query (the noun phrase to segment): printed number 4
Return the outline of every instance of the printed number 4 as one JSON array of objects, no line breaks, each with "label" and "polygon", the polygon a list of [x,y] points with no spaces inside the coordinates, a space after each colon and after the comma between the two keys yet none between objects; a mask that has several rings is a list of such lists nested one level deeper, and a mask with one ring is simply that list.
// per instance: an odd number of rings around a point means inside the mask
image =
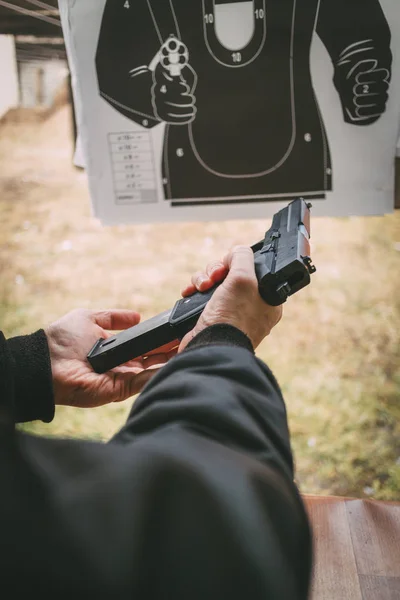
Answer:
[{"label": "printed number 4", "polygon": [[128,9],[130,8],[130,4],[128,0],[126,0],[124,3],[124,8]]}]

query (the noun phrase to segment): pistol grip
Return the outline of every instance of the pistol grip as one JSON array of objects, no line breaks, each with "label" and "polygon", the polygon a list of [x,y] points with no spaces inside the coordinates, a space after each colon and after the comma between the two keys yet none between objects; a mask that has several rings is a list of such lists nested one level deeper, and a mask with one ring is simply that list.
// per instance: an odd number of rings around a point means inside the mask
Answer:
[{"label": "pistol grip", "polygon": [[222,283],[218,283],[206,292],[197,292],[185,298],[183,298],[177,301],[172,311],[169,322],[176,332],[179,338],[181,338],[194,327],[204,309],[216,290]]}]

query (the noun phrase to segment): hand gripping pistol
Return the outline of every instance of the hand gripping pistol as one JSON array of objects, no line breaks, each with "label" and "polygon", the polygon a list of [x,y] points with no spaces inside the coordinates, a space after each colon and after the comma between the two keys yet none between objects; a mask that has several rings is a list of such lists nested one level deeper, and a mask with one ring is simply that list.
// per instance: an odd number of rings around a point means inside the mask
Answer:
[{"label": "hand gripping pistol", "polygon": [[[291,296],[310,283],[310,275],[316,271],[310,256],[310,205],[301,198],[297,198],[274,215],[271,227],[265,234],[265,239],[253,246],[255,269],[258,281],[259,293],[266,303],[275,306],[282,304]],[[107,339],[99,339],[89,353],[87,358],[93,369],[100,374],[132,359],[143,356],[152,351],[175,340],[179,340],[193,328],[205,307],[220,283],[205,292],[196,292],[191,296],[178,300],[173,308]]]}]

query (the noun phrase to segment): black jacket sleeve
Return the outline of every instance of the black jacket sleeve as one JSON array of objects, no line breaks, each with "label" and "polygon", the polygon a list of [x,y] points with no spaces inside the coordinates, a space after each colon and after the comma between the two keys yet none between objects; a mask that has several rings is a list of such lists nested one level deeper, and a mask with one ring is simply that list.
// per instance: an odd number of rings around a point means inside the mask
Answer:
[{"label": "black jacket sleeve", "polygon": [[3,337],[3,346],[0,351],[9,356],[9,364],[8,371],[13,380],[13,394],[9,396],[9,411],[16,423],[37,420],[42,420],[49,423],[54,417],[54,404],[51,369],[48,345],[44,330],[39,330],[33,334],[11,338],[5,342]]},{"label": "black jacket sleeve", "polygon": [[351,47],[353,60],[357,62],[373,57],[383,61],[382,65],[390,69],[392,56],[390,50],[391,34],[389,26],[379,0],[354,0],[350,3],[346,0],[323,0],[320,4],[316,30],[330,55],[334,64],[338,63],[343,52]]},{"label": "black jacket sleeve", "polygon": [[12,436],[0,435],[0,524],[1,530],[3,589],[10,585],[16,599],[29,590],[33,579],[36,591],[44,596],[115,598],[234,599],[238,598],[294,600],[307,598],[311,563],[310,531],[304,508],[293,480],[293,466],[285,408],[279,388],[270,370],[253,355],[244,337],[234,345],[224,345],[220,336],[217,343],[201,343],[201,337],[186,351],[169,362],[146,387],[134,405],[125,427],[107,444],[36,438],[19,433]]}]

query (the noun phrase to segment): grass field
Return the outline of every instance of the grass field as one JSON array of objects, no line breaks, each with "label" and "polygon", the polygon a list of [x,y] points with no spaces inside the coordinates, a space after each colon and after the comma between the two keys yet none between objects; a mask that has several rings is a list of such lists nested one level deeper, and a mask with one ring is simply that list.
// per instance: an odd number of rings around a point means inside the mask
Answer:
[{"label": "grass field", "polygon": [[[318,268],[312,284],[287,303],[283,320],[258,350],[258,355],[269,364],[280,382],[287,403],[299,484],[302,492],[364,496],[400,501],[400,216],[400,211],[385,217],[339,219],[313,219],[313,260]],[[75,307],[132,307],[148,317],[170,306],[193,271],[203,267],[209,259],[222,255],[232,244],[253,242],[261,237],[269,224],[257,221],[125,226],[102,228],[91,216],[85,176],[71,166],[70,126],[68,108],[64,107],[47,120],[17,115],[0,124],[0,325],[7,336],[30,332],[47,324]],[[40,435],[75,436],[107,440],[122,423],[130,407],[129,402],[93,410],[59,408],[52,424],[33,423],[25,428]]]}]

